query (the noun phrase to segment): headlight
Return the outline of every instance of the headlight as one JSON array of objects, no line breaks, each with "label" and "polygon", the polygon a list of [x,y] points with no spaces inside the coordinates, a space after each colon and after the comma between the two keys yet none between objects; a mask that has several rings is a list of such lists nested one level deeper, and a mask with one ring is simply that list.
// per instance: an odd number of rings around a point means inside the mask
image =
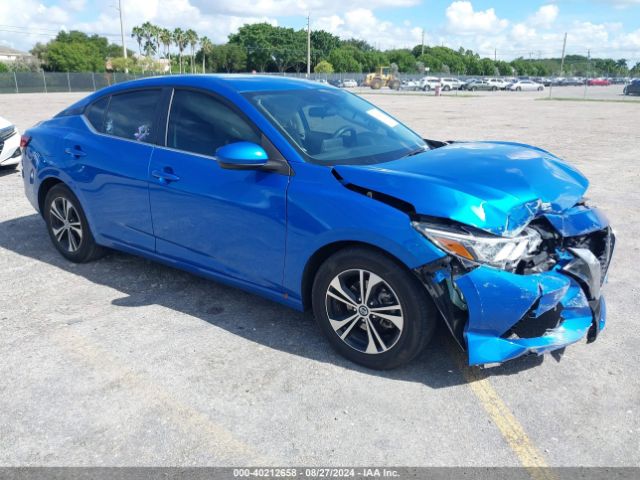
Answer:
[{"label": "headlight", "polygon": [[486,264],[503,269],[508,269],[514,266],[535,251],[542,241],[539,233],[531,228],[525,229],[522,234],[512,238],[496,236],[480,232],[459,228],[451,228],[447,226],[436,225],[425,222],[413,221],[412,226],[446,252],[459,258],[473,262]]}]

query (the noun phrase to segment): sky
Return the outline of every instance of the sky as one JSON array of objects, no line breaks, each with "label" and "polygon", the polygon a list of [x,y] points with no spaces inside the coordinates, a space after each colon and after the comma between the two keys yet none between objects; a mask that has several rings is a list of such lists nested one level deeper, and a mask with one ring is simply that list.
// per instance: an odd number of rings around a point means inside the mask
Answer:
[{"label": "sky", "polygon": [[[276,25],[297,28],[306,27],[306,15],[310,14],[312,29],[323,29],[345,38],[361,38],[381,49],[409,47],[419,44],[424,30],[424,44],[448,46],[457,49],[461,46],[498,59],[560,57],[564,36],[567,32],[567,54],[587,54],[589,49],[594,57],[626,58],[632,65],[640,61],[640,0],[566,0],[544,1],[500,0],[175,0],[121,0],[124,15],[126,42],[129,48],[136,50],[137,46],[129,34],[132,26],[148,21],[167,28],[193,28],[201,35],[206,35],[216,43],[223,43],[229,34],[245,23],[268,22]],[[120,43],[120,29],[117,0],[94,1],[90,0],[0,0],[0,44],[27,51],[38,41],[45,42],[54,37],[57,31],[75,29],[107,36],[114,43]]]}]

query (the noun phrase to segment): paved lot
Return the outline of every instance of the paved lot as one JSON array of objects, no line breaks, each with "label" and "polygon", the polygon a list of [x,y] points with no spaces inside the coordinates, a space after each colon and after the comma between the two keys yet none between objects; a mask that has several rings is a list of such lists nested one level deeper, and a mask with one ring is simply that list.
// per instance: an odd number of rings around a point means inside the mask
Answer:
[{"label": "paved lot", "polygon": [[[310,317],[233,289],[128,255],[113,254],[93,264],[75,265],[63,260],[50,245],[43,223],[22,195],[21,177],[12,170],[0,170],[0,284],[4,293],[0,307],[0,465],[397,465],[480,466],[555,465],[640,466],[639,306],[640,170],[637,125],[640,105],[634,103],[534,101],[538,94],[505,94],[465,97],[374,95],[366,97],[432,139],[503,139],[535,144],[555,152],[584,171],[591,178],[590,201],[605,208],[617,229],[618,247],[606,289],[610,314],[608,327],[594,345],[576,344],[563,355],[524,358],[484,372],[461,367],[462,358],[442,327],[427,351],[410,366],[387,373],[371,372],[347,363],[331,351]],[[0,95],[0,113],[23,129],[51,115],[81,96],[77,94]]]}]

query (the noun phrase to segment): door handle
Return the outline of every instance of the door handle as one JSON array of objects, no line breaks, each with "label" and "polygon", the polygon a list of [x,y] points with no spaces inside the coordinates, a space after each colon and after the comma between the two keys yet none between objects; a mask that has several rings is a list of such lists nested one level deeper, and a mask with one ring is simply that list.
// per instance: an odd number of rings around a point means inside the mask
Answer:
[{"label": "door handle", "polygon": [[71,156],[77,158],[86,156],[86,153],[82,151],[81,147],[76,145],[77,146],[65,148],[64,153]]},{"label": "door handle", "polygon": [[179,181],[180,177],[170,172],[157,170],[152,170],[151,174],[154,178],[158,179],[159,182],[163,184]]}]

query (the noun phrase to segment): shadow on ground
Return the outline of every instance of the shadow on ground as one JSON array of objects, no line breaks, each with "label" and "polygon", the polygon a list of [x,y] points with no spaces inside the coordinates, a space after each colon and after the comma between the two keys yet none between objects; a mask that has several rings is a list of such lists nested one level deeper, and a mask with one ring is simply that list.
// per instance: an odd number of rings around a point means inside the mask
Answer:
[{"label": "shadow on ground", "polygon": [[19,174],[19,170],[14,166],[0,166],[0,177],[8,176],[12,174]]},{"label": "shadow on ground", "polygon": [[[442,324],[433,340],[421,355],[408,365],[391,371],[373,371],[351,363],[332,351],[316,325],[310,313],[301,313],[251,294],[175,269],[136,256],[115,252],[95,262],[80,265],[69,262],[58,254],[51,243],[41,217],[36,214],[0,222],[0,248],[41,261],[81,276],[94,283],[107,286],[124,294],[111,302],[116,309],[156,304],[190,315],[249,340],[284,352],[386,378],[423,383],[432,388],[442,388],[466,383],[460,369],[465,367],[466,357]],[[542,364],[544,357],[529,356],[514,360],[498,367],[476,372],[473,378],[479,379],[495,375],[511,375]]]}]

